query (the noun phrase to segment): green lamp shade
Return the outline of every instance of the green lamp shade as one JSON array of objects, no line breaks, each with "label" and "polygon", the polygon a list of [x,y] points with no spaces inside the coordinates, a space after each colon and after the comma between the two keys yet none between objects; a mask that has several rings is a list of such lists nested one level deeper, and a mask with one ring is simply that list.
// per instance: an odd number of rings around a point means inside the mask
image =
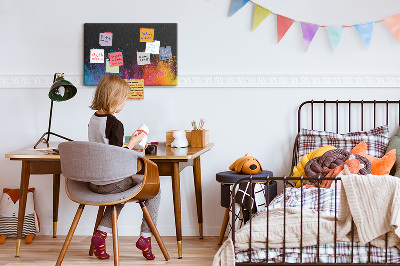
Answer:
[{"label": "green lamp shade", "polygon": [[51,100],[56,101],[65,101],[70,99],[74,97],[77,92],[77,91],[76,87],[62,77],[58,77],[55,81],[51,87],[48,95]]}]

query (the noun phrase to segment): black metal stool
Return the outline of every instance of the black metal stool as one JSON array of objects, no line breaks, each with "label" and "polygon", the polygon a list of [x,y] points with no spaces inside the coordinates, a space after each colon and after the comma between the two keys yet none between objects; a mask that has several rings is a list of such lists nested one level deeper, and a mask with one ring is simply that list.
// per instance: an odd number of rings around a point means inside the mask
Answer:
[{"label": "black metal stool", "polygon": [[[218,241],[218,245],[221,245],[224,237],[227,226],[229,221],[230,199],[231,199],[230,192],[230,186],[240,179],[245,177],[249,177],[250,175],[239,173],[235,171],[223,171],[225,172],[220,172],[216,174],[216,179],[221,185],[221,206],[226,208],[224,218],[222,224],[220,233]],[[269,197],[266,201],[267,205],[277,194],[277,186],[276,182],[271,182],[269,185]],[[253,176],[254,177],[265,177],[265,178],[274,176],[272,171],[264,170]],[[267,191],[267,186],[265,186],[265,190]],[[265,193],[265,197],[267,197],[267,193]]]}]

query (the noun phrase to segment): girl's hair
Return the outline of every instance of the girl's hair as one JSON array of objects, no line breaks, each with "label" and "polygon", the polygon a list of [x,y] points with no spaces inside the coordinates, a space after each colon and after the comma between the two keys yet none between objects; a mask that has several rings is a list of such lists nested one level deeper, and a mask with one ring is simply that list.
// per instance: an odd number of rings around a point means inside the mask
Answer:
[{"label": "girl's hair", "polygon": [[116,111],[116,109],[121,101],[129,97],[130,86],[123,79],[117,76],[111,75],[106,75],[101,78],[94,94],[93,100],[90,108],[94,110],[101,110],[107,113],[112,114]]}]

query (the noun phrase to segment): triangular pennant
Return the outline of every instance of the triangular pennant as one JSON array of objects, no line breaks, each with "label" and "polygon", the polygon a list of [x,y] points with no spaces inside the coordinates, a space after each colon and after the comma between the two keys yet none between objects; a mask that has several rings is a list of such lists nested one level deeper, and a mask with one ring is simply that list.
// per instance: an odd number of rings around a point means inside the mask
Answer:
[{"label": "triangular pennant", "polygon": [[340,42],[343,32],[345,28],[344,26],[328,26],[326,28],[332,47],[333,51],[336,52],[337,47]]},{"label": "triangular pennant", "polygon": [[400,44],[400,14],[398,14],[384,19],[383,21],[385,24],[389,29]]},{"label": "triangular pennant", "polygon": [[277,28],[278,44],[283,37],[291,26],[293,24],[294,20],[280,15],[277,15]]},{"label": "triangular pennant", "polygon": [[251,0],[233,0],[230,12],[230,16],[232,16],[234,14],[240,9],[248,2]]},{"label": "triangular pennant", "polygon": [[358,25],[354,25],[356,29],[364,43],[367,48],[369,48],[371,40],[373,29],[375,22],[371,22],[367,23]]},{"label": "triangular pennant", "polygon": [[252,28],[253,32],[260,24],[271,12],[271,11],[257,4],[255,4],[254,10],[253,25],[253,30]]},{"label": "triangular pennant", "polygon": [[319,28],[319,25],[311,24],[303,22],[301,22],[302,32],[303,33],[304,45],[305,51],[307,51],[310,44],[315,35]]}]

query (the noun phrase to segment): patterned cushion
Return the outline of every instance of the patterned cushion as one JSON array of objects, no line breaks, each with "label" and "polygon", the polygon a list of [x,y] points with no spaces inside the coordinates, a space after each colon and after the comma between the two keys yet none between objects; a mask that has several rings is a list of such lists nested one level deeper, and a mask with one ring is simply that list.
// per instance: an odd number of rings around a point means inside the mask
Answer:
[{"label": "patterned cushion", "polygon": [[343,149],[349,151],[355,146],[362,141],[365,140],[367,144],[369,155],[381,158],[385,153],[389,140],[389,130],[387,124],[367,131],[357,132],[351,132],[344,134],[339,134],[331,132],[321,131],[316,130],[302,129],[298,135],[297,144],[297,161],[305,154],[307,154],[316,149],[324,146],[331,145],[339,149]]}]

